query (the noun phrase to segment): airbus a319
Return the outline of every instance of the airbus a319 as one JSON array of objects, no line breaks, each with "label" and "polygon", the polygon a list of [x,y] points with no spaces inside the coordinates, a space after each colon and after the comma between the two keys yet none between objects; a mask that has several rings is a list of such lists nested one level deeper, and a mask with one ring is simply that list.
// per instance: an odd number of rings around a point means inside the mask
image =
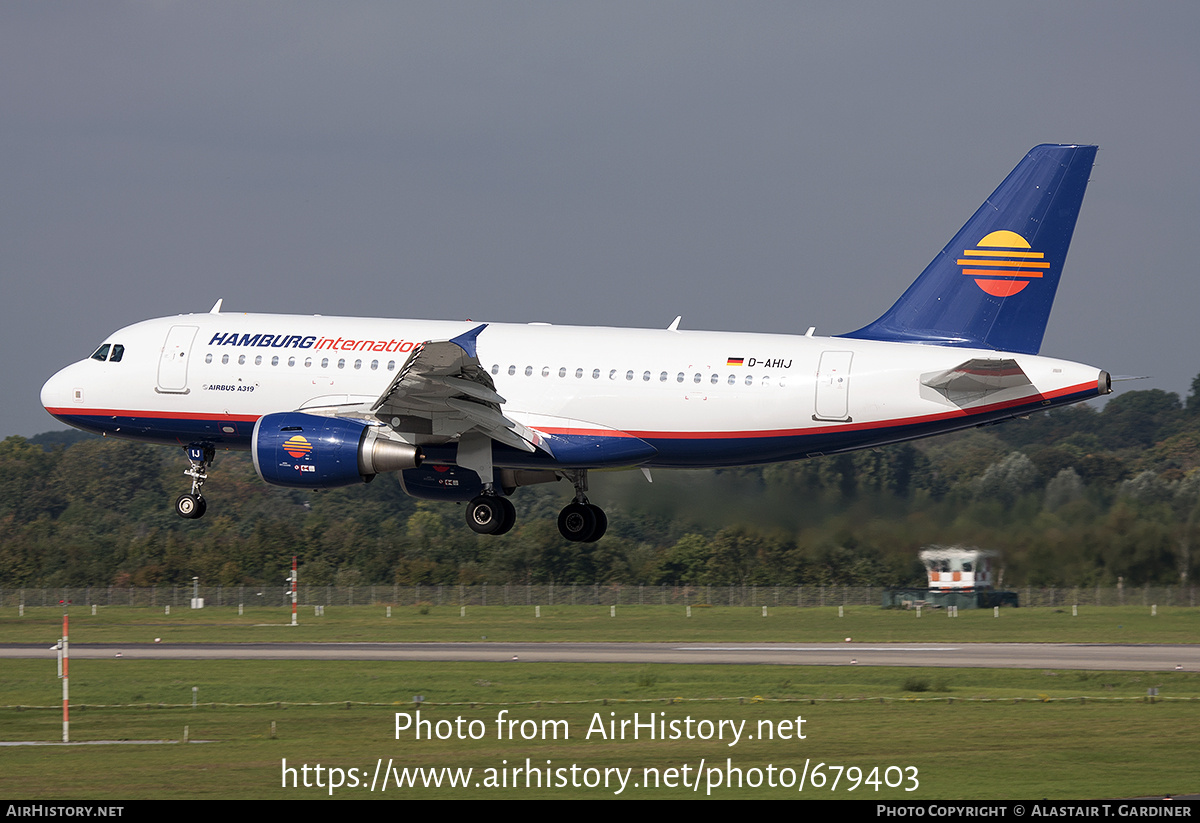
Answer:
[{"label": "airbus a319", "polygon": [[180,517],[199,518],[207,507],[202,491],[217,450],[250,450],[258,475],[268,483],[299,488],[329,488],[371,481],[377,474],[396,473],[406,493],[424,499],[466,502],[466,523],[479,534],[504,534],[517,518],[509,497],[519,486],[567,479],[575,492],[557,520],[567,540],[590,543],[604,535],[608,518],[586,495],[592,469],[718,467],[787,461],[890,444],[986,424],[1110,393],[1110,376],[1097,368],[1038,355],[1097,147],[1077,145],[1035,146],[883,317],[860,329],[834,337],[693,331],[681,328],[678,318],[665,330],[230,313],[218,302],[210,312],[150,320],[118,330],[86,358],[51,376],[40,393],[44,408],[65,424],[104,435],[185,447],[192,486],[174,504]]}]

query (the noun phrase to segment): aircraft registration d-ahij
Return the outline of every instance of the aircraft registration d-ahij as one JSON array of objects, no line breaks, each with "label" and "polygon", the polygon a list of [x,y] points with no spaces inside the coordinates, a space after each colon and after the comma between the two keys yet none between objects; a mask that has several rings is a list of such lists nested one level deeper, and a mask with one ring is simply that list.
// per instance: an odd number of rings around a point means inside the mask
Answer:
[{"label": "aircraft registration d-ahij", "polygon": [[1037,356],[1096,153],[1095,145],[1040,145],[1030,152],[885,314],[859,330],[832,337],[692,331],[675,322],[659,330],[519,324],[228,313],[217,303],[210,312],[149,320],[116,331],[88,357],[56,373],[42,388],[41,402],[52,415],[71,426],[104,435],[185,447],[193,487],[175,501],[179,516],[198,519],[207,509],[202,489],[217,450],[250,450],[258,474],[267,483],[300,488],[330,488],[366,482],[383,473],[397,473],[405,492],[418,498],[466,502],[466,522],[478,534],[504,534],[517,517],[509,497],[519,486],[567,479],[575,492],[557,520],[568,541],[595,542],[607,529],[606,514],[587,499],[589,470],[620,468],[723,467],[793,460],[880,446],[983,425],[1110,393],[1110,375],[1094,367]]}]

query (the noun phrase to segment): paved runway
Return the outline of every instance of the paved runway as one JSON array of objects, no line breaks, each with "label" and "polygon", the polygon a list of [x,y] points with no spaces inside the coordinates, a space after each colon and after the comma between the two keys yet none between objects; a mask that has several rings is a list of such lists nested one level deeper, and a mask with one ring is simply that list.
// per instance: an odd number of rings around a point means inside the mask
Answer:
[{"label": "paved runway", "polygon": [[[1200,671],[1200,645],[1009,644],[765,643],[523,643],[481,642],[477,643],[318,643],[200,644],[71,644],[70,654],[76,659],[148,659],[197,660],[207,659],[433,661],[653,663],[908,666],[1110,670],[1173,670]],[[0,658],[55,658],[56,652],[46,644],[0,644]]]}]

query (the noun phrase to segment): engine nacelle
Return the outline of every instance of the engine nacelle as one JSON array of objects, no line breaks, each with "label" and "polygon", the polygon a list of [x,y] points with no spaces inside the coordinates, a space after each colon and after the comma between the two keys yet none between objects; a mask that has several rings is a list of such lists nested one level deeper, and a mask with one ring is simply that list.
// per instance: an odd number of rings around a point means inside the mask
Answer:
[{"label": "engine nacelle", "polygon": [[257,421],[253,432],[252,453],[256,471],[265,482],[283,486],[307,488],[331,488],[367,482],[379,473],[419,467],[424,456],[416,446],[379,437],[379,428],[354,419],[317,416],[298,412],[268,414]]},{"label": "engine nacelle", "polygon": [[[421,499],[445,501],[469,501],[483,492],[483,485],[476,472],[461,467],[439,465],[403,470],[400,476],[401,488],[410,496]],[[559,477],[554,471],[497,469],[494,472],[494,488],[509,496],[519,486],[558,481]]]}]

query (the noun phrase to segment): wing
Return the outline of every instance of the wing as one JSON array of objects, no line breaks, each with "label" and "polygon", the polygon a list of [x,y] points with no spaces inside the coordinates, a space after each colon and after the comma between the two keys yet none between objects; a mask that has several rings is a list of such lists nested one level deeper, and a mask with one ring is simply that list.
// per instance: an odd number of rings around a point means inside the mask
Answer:
[{"label": "wing", "polygon": [[527,452],[533,452],[539,447],[549,451],[537,434],[521,424],[506,417],[500,409],[506,400],[496,392],[493,380],[479,362],[476,351],[476,338],[487,326],[483,324],[450,340],[425,342],[415,348],[386,389],[370,408],[370,413],[394,429],[427,431],[431,435],[451,438],[477,431],[496,441]]}]

